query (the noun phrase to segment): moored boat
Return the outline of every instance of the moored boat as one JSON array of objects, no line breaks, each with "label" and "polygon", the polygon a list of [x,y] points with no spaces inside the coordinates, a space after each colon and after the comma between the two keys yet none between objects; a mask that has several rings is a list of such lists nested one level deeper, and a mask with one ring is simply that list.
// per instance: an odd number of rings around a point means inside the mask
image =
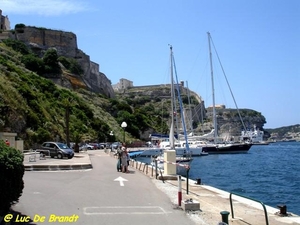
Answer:
[{"label": "moored boat", "polygon": [[251,129],[244,131],[244,130],[241,132],[240,141],[246,141],[252,143],[254,145],[267,145],[270,143],[263,140],[264,132],[257,128],[256,129],[256,125],[254,125],[253,129]]},{"label": "moored boat", "polygon": [[[250,148],[251,148],[252,144],[247,142],[231,143],[220,142],[217,140],[221,139],[218,137],[217,120],[215,101],[214,87],[213,66],[212,60],[211,43],[211,37],[209,32],[208,32],[209,54],[210,61],[211,75],[212,90],[213,106],[213,124],[214,130],[208,135],[213,135],[213,137],[214,143],[212,144],[202,146],[202,150],[210,154],[222,154],[226,153],[230,154],[235,153],[247,153]],[[244,124],[242,120],[238,109],[238,113],[241,121],[244,127]]]},{"label": "moored boat", "polygon": [[[184,141],[180,141],[180,142],[176,140],[174,144],[174,146],[176,153],[177,156],[183,156],[187,154],[191,155],[192,156],[200,156],[203,154],[202,147],[194,144],[192,148],[190,144],[189,146],[189,150],[187,152],[186,142]],[[169,139],[165,139],[167,140],[162,141],[159,146],[162,149],[167,150],[171,148],[170,142]]]},{"label": "moored boat", "polygon": [[227,144],[216,144],[204,146],[202,148],[203,151],[208,153],[209,154],[230,154],[243,153],[247,153],[253,144],[249,143],[231,143]]}]

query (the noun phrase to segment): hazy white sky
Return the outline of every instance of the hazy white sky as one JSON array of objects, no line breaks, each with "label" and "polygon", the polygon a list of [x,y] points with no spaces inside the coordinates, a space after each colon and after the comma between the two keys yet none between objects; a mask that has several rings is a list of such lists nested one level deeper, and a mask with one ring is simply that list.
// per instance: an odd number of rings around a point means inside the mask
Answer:
[{"label": "hazy white sky", "polygon": [[[300,78],[300,0],[275,0],[271,1],[263,0],[233,0],[229,1],[211,0],[126,0],[112,0],[108,1],[96,0],[51,0],[47,1],[29,0],[0,0],[0,8],[3,14],[8,16],[13,30],[15,24],[22,23],[29,26],[35,26],[74,32],[77,36],[78,47],[90,56],[91,60],[99,64],[102,72],[115,84],[122,78],[132,80],[134,85],[145,85],[170,83],[169,66],[169,43],[173,46],[174,55],[176,62],[178,79],[187,82],[190,89],[203,97],[206,106],[212,105],[208,49],[207,32],[210,32],[239,108],[249,108],[260,112],[265,116],[267,121],[264,128],[276,128],[300,123],[300,100],[299,96]],[[216,61],[214,65],[216,100],[216,104],[224,104],[229,108],[235,108],[219,66]]]}]

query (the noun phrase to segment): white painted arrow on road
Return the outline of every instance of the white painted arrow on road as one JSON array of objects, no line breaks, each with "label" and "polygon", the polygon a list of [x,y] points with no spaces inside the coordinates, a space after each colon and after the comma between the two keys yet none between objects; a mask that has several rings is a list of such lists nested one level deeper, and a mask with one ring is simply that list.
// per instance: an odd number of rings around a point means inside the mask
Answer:
[{"label": "white painted arrow on road", "polygon": [[113,181],[119,181],[120,185],[120,186],[124,186],[124,181],[129,181],[125,179],[120,176],[120,177],[117,178]]}]

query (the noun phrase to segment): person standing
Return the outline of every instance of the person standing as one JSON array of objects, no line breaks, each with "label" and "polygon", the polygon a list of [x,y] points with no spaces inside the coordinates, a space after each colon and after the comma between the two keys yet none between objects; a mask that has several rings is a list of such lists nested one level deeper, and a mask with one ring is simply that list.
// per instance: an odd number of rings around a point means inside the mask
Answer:
[{"label": "person standing", "polygon": [[[130,164],[130,156],[128,150],[127,153],[127,167],[130,167],[129,166]],[[128,172],[128,169],[129,168],[127,168],[127,170]]]},{"label": "person standing", "polygon": [[116,154],[115,152],[115,156],[117,156],[117,161],[118,159],[117,166],[117,171],[120,172],[122,171],[122,161],[121,160],[122,150],[118,148]]},{"label": "person standing", "polygon": [[5,141],[5,144],[8,146],[10,146],[10,143],[7,138]]},{"label": "person standing", "polygon": [[122,172],[125,173],[125,172],[128,173],[128,165],[127,158],[128,160],[127,151],[125,147],[122,147],[121,160],[122,168]]}]

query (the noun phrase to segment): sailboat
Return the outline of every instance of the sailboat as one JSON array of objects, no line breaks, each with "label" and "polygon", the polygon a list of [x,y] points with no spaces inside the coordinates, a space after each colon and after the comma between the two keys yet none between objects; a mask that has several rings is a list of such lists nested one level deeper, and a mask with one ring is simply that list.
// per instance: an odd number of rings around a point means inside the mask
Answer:
[{"label": "sailboat", "polygon": [[[173,71],[173,67],[175,70],[175,74],[176,72],[176,68],[174,62],[174,58],[172,48],[172,46],[170,46],[171,68],[170,66],[171,74],[171,120],[169,136],[169,143],[168,150],[174,150],[176,153],[176,173],[180,175],[186,175],[186,168],[189,167],[193,159],[191,156],[191,154],[187,140],[185,125],[185,122],[183,117],[181,114],[181,120],[184,131],[186,143],[185,148],[175,148],[175,141],[174,122],[175,116],[174,118],[175,98],[174,82]],[[177,85],[178,99],[180,106],[180,111],[182,114],[182,102],[180,96],[180,91],[178,85],[178,80],[176,75]],[[159,166],[163,166],[164,161],[162,156],[157,157],[158,165]]]},{"label": "sailboat", "polygon": [[[203,156],[208,154],[204,152],[203,152],[201,146],[195,146],[191,148],[190,145],[191,144],[187,134],[185,122],[185,116],[182,114],[184,113],[180,92],[179,83],[178,81],[176,69],[174,57],[172,49],[172,46],[170,46],[171,56],[171,121],[169,139],[166,139],[160,143],[160,147],[163,149],[173,149],[176,151],[176,155],[180,157],[189,156],[189,157],[194,156]],[[178,100],[180,106],[180,110],[182,126],[183,130],[183,135],[178,134],[177,136],[183,136],[183,138],[181,139],[175,139],[175,133],[174,122],[175,118],[174,115],[176,111],[175,104],[175,98],[176,100],[174,86],[177,86]],[[173,69],[175,70],[176,80],[176,85],[174,85]],[[177,125],[177,129],[178,131],[178,127]]]},{"label": "sailboat", "polygon": [[[218,136],[217,121],[215,103],[214,84],[213,69],[212,62],[211,41],[211,37],[209,32],[208,32],[209,54],[210,59],[211,77],[212,88],[213,108],[213,115],[214,133],[213,131],[214,139],[214,143],[209,145],[203,146],[201,150],[210,154],[235,153],[247,153],[250,148],[251,148],[252,144],[252,143],[243,142],[237,143],[218,143]],[[241,117],[240,118],[242,121]]]}]

